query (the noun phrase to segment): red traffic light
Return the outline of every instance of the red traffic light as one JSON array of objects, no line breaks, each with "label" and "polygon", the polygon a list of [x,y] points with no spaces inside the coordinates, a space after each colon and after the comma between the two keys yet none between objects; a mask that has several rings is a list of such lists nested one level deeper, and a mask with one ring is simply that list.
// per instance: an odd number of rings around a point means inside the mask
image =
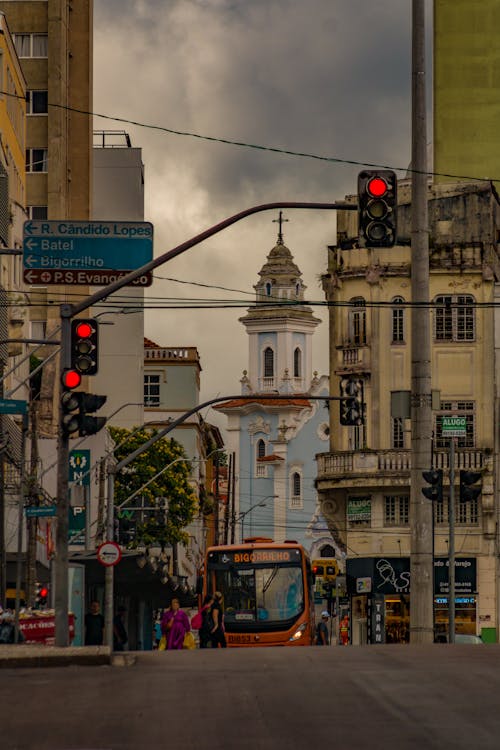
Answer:
[{"label": "red traffic light", "polygon": [[62,385],[66,388],[71,389],[77,388],[81,384],[82,378],[80,374],[76,370],[68,369],[61,374]]},{"label": "red traffic light", "polygon": [[87,338],[92,335],[94,330],[90,323],[86,322],[76,323],[75,329],[76,335],[81,338]]},{"label": "red traffic light", "polygon": [[366,187],[369,194],[373,197],[379,198],[385,195],[388,190],[388,186],[385,180],[379,176],[375,176],[369,180]]},{"label": "red traffic light", "polygon": [[42,587],[39,592],[40,599],[41,598],[47,598],[48,596],[48,588],[44,587]]}]

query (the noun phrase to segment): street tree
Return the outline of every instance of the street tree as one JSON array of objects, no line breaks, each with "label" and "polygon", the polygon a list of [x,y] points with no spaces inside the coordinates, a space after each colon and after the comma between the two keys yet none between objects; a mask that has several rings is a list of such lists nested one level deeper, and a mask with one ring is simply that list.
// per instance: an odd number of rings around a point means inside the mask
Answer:
[{"label": "street tree", "polygon": [[[129,520],[134,530],[126,544],[130,547],[157,545],[162,547],[187,542],[188,538],[185,528],[194,518],[197,508],[197,496],[190,482],[191,465],[182,445],[172,438],[160,438],[115,476],[115,504],[125,508],[136,507],[138,510],[118,511],[116,517]],[[159,430],[151,429],[129,430],[124,428],[110,427],[109,432],[116,446],[114,454],[118,462],[125,458],[157,434]],[[133,494],[140,490],[134,500],[127,501]],[[141,507],[155,510],[140,511]]]}]

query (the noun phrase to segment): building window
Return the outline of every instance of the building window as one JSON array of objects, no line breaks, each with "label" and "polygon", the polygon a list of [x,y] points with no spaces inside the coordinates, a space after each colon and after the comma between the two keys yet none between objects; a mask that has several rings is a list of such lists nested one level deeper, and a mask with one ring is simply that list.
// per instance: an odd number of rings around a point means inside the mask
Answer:
[{"label": "building window", "polygon": [[291,488],[290,509],[300,509],[303,507],[302,488],[302,478],[300,472],[294,471],[291,476]]},{"label": "building window", "polygon": [[475,319],[474,298],[470,295],[442,295],[435,299],[436,306],[434,317],[434,337],[436,341],[473,341],[475,338]]},{"label": "building window", "polygon": [[30,323],[30,338],[39,339],[46,339],[46,328],[47,324],[45,320],[40,321],[32,320]]},{"label": "building window", "polygon": [[48,149],[26,149],[26,172],[31,173],[39,172],[46,173],[48,170]]},{"label": "building window", "polygon": [[391,449],[405,449],[404,432],[404,421],[402,417],[395,417],[391,419]]},{"label": "building window", "polygon": [[349,340],[355,344],[361,345],[366,343],[366,315],[365,302],[364,298],[360,297],[351,299],[352,308],[349,312]]},{"label": "building window", "polygon": [[28,115],[48,114],[48,92],[45,90],[31,90],[26,92],[26,102],[27,104],[26,113]]},{"label": "building window", "polygon": [[144,406],[149,407],[160,407],[160,375],[144,374]]},{"label": "building window", "polygon": [[261,439],[259,439],[257,445],[257,458],[260,459],[264,458],[266,454],[266,448],[265,441]]},{"label": "building window", "polygon": [[30,34],[14,34],[13,37],[17,53],[19,58],[48,58],[48,35],[46,34],[28,33]]},{"label": "building window", "polygon": [[[392,309],[392,343],[400,343],[404,342],[404,308],[399,306]],[[400,305],[404,304],[404,299],[401,297],[396,297],[392,300],[394,305]]]},{"label": "building window", "polygon": [[264,377],[270,377],[270,378],[274,377],[274,353],[271,347],[267,347],[264,351]]},{"label": "building window", "polygon": [[476,525],[478,522],[478,498],[472,501],[462,502],[458,501],[456,508],[455,519],[457,525]]},{"label": "building window", "polygon": [[348,427],[348,440],[349,450],[361,450],[366,448],[366,429],[365,425],[357,425]]},{"label": "building window", "polygon": [[386,496],[384,499],[384,526],[405,526],[409,525],[409,509],[410,501],[409,496],[405,495],[400,496]]},{"label": "building window", "polygon": [[294,377],[299,379],[302,375],[301,371],[302,369],[301,365],[302,355],[301,349],[297,347],[294,351]]},{"label": "building window", "polygon": [[266,294],[267,296],[271,296],[272,286],[270,282],[267,282],[265,286]]},{"label": "building window", "polygon": [[45,204],[45,206],[27,206],[28,215],[29,219],[36,220],[46,220],[48,217],[48,208]]},{"label": "building window", "polygon": [[255,477],[267,477],[267,465],[263,462],[259,461],[259,459],[263,459],[266,455],[266,442],[262,439],[257,440],[255,456],[256,456],[255,469]]},{"label": "building window", "polygon": [[466,437],[455,438],[458,448],[475,448],[475,401],[441,401],[441,410],[435,414],[435,427],[434,431],[436,438],[436,447],[442,449],[448,449],[450,438],[443,434],[442,429],[442,416],[466,416]]},{"label": "building window", "polygon": [[349,497],[347,501],[347,520],[350,527],[371,527],[371,496],[363,496],[361,497]]},{"label": "building window", "polygon": [[327,544],[322,547],[320,551],[320,558],[335,558],[335,550],[333,546]]}]

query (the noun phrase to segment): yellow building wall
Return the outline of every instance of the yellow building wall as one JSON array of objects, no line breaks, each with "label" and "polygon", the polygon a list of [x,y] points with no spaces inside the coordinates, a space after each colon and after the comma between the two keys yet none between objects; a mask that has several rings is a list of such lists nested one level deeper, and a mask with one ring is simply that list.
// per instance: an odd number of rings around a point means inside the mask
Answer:
[{"label": "yellow building wall", "polygon": [[[485,178],[500,177],[500,131],[498,125],[500,118],[500,47],[499,40],[500,18],[500,3],[496,0],[434,0],[434,172]],[[450,181],[450,177],[437,177],[441,181]]]},{"label": "yellow building wall", "polygon": [[0,23],[3,32],[0,36],[1,63],[1,89],[6,91],[13,96],[0,95],[0,129],[2,149],[2,160],[9,173],[9,188],[10,198],[24,206],[26,181],[25,162],[25,144],[26,140],[25,125],[26,121],[25,82],[4,17],[0,17]]}]

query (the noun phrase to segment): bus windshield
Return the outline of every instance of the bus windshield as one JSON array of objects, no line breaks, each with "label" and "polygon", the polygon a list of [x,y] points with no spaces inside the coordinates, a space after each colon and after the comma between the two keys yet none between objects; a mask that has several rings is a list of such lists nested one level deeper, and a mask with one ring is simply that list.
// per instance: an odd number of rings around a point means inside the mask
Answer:
[{"label": "bus windshield", "polygon": [[239,630],[239,626],[252,629],[252,625],[259,629],[281,625],[298,617],[304,609],[304,594],[302,568],[299,561],[295,564],[277,564],[241,565],[231,564],[215,570],[215,589],[222,592],[224,599],[224,618],[226,629]]}]

